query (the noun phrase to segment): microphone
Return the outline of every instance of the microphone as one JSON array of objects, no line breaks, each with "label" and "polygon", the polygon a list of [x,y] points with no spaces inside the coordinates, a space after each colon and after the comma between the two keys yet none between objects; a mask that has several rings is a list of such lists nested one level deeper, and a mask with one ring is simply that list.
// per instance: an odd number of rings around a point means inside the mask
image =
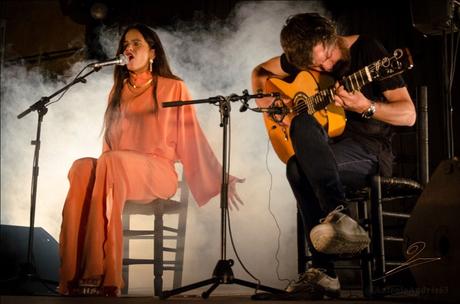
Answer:
[{"label": "microphone", "polygon": [[94,68],[100,68],[104,66],[113,65],[125,65],[129,62],[129,58],[123,54],[119,54],[118,57],[108,60],[95,63],[91,64],[90,66]]},{"label": "microphone", "polygon": [[245,112],[249,107],[250,106],[246,103],[243,103],[240,108],[239,111],[241,112]]},{"label": "microphone", "polygon": [[262,108],[258,107],[260,108],[253,108],[252,110],[256,112],[261,113],[275,114],[284,115],[289,114],[290,110],[285,107],[276,107]]}]

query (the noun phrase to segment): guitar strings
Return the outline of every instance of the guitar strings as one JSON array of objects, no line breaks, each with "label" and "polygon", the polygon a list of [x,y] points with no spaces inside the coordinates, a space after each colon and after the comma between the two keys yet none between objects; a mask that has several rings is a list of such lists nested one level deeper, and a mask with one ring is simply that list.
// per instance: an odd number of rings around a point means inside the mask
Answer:
[{"label": "guitar strings", "polygon": [[310,96],[308,96],[306,100],[300,101],[296,104],[293,106],[295,111],[295,112],[300,113],[306,112],[311,115],[312,114],[318,110],[322,109],[330,103],[330,98],[332,97],[332,93],[330,89],[320,90],[317,94]]}]

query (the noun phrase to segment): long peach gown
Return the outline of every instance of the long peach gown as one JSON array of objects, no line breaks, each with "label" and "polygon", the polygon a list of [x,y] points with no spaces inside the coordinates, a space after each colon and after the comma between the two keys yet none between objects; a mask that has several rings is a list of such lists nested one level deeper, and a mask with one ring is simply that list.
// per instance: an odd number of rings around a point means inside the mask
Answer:
[{"label": "long peach gown", "polygon": [[68,293],[69,284],[83,278],[103,277],[103,286],[122,288],[122,229],[121,214],[126,200],[150,201],[156,198],[169,198],[177,191],[177,175],[174,168],[174,163],[179,160],[182,164],[187,182],[196,201],[200,207],[220,192],[221,178],[221,166],[210,147],[198,123],[193,106],[161,108],[161,101],[189,100],[190,96],[187,88],[182,81],[158,77],[157,97],[160,107],[157,114],[153,113],[152,87],[137,95],[125,84],[122,91],[121,116],[110,132],[110,147],[105,143],[102,155],[98,159],[86,158],[75,160],[68,174],[70,186],[62,214],[63,218],[60,237],[60,253],[61,261],[59,290],[63,295]]}]

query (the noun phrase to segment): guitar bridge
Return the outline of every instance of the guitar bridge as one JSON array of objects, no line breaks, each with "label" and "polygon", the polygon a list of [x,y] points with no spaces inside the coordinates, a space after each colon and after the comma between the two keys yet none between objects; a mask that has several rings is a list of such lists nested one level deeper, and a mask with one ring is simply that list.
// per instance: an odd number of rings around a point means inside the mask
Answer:
[{"label": "guitar bridge", "polygon": [[282,129],[284,136],[284,140],[287,141],[289,140],[289,136],[288,136],[286,128],[283,127]]}]

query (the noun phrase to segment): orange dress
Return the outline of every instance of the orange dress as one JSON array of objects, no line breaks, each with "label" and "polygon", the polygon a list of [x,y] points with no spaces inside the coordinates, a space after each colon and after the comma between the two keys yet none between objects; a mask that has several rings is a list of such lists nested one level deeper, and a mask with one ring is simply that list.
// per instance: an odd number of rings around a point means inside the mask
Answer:
[{"label": "orange dress", "polygon": [[188,89],[182,81],[162,77],[158,77],[157,94],[159,108],[157,114],[153,113],[153,100],[151,87],[137,94],[125,83],[122,93],[119,119],[113,124],[109,137],[110,145],[104,144],[103,153],[98,159],[90,158],[79,159],[74,162],[68,174],[70,186],[62,213],[63,217],[60,236],[60,252],[61,262],[59,291],[63,294],[69,294],[69,284],[77,283],[79,279],[103,277],[103,286],[122,288],[122,227],[121,216],[125,201],[132,200],[148,202],[156,198],[168,198],[174,195],[177,189],[177,175],[174,168],[174,163],[179,160],[183,165],[186,180],[197,203],[201,206],[220,193],[221,179],[221,167],[201,129],[193,106],[162,108],[161,103],[165,101],[190,100]]}]

